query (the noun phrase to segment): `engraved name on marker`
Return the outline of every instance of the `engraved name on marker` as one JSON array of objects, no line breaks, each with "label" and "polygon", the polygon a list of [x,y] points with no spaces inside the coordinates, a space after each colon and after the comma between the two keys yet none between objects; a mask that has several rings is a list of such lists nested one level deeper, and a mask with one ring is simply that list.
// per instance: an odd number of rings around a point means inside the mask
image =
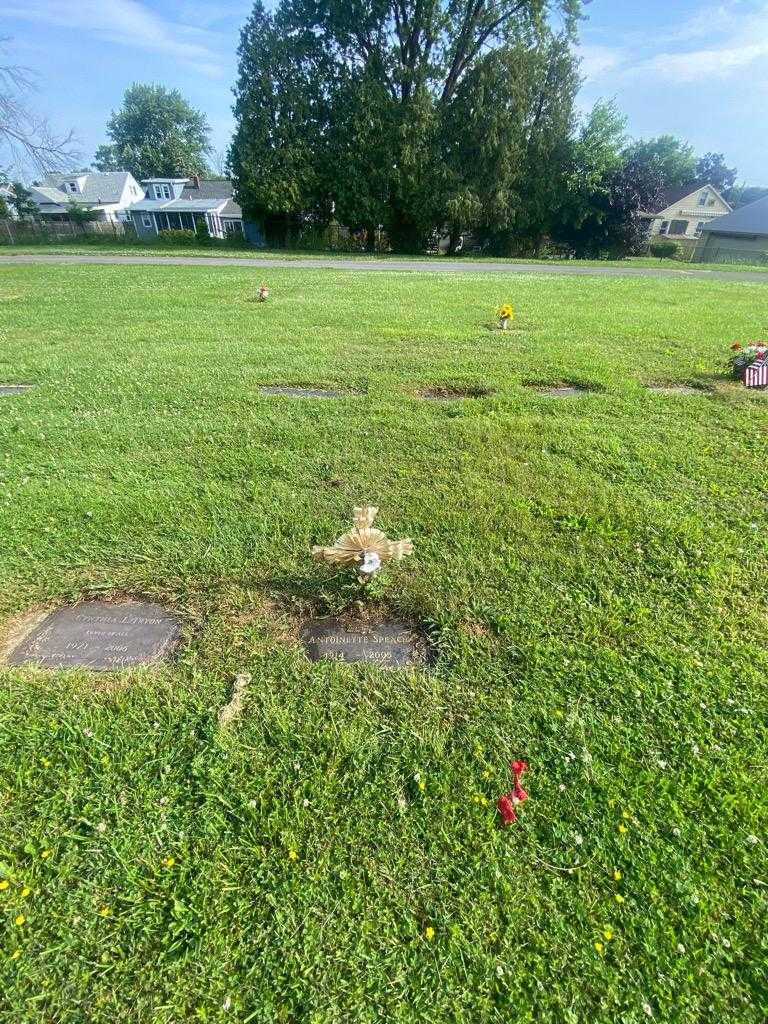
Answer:
[{"label": "engraved name on marker", "polygon": [[8,665],[32,664],[45,668],[86,668],[97,672],[157,662],[167,657],[177,645],[180,637],[180,624],[178,618],[160,605],[144,602],[132,602],[120,605],[94,601],[54,611],[15,648],[7,660]]}]

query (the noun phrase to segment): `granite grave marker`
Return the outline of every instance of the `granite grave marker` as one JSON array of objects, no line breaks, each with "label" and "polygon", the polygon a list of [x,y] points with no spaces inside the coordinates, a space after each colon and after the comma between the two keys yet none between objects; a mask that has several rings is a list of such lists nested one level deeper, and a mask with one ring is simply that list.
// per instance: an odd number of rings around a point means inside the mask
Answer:
[{"label": "granite grave marker", "polygon": [[95,671],[114,671],[131,666],[154,663],[168,656],[179,641],[180,625],[176,616],[160,605],[138,601],[118,604],[100,601],[91,601],[56,610],[46,617],[13,651],[7,659],[9,665],[33,664],[45,668],[85,668]]},{"label": "granite grave marker", "polygon": [[424,638],[407,625],[397,621],[389,621],[373,623],[345,622],[335,618],[316,620],[305,625],[300,634],[308,656],[313,661],[341,661],[353,663],[365,662],[384,668],[403,668],[424,666],[427,660],[427,651]]}]

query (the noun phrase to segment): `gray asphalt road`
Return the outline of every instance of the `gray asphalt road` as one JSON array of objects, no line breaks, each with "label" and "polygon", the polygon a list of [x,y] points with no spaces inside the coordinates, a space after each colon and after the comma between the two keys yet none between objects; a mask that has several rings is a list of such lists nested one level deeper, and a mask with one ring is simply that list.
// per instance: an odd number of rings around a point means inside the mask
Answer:
[{"label": "gray asphalt road", "polygon": [[0,255],[0,264],[37,263],[70,264],[221,266],[246,267],[262,271],[266,268],[321,269],[363,271],[409,271],[443,273],[487,273],[603,276],[612,277],[671,278],[697,278],[761,283],[768,284],[768,273],[739,271],[711,271],[699,269],[674,269],[639,267],[587,266],[576,263],[531,264],[465,260],[457,261],[424,261],[403,259],[369,260],[306,258],[288,259],[268,258],[208,257],[116,255],[94,253],[79,255],[30,254],[26,255]]}]

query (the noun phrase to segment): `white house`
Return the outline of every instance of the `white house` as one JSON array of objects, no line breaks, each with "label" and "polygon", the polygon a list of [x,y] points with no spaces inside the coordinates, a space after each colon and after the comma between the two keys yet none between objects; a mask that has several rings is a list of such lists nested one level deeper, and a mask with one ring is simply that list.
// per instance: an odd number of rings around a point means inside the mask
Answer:
[{"label": "white house", "polygon": [[649,223],[649,233],[651,237],[661,235],[679,241],[698,239],[707,225],[714,219],[731,213],[732,208],[711,184],[689,184],[684,187],[666,191],[659,210],[646,212],[644,216]]},{"label": "white house", "polygon": [[10,204],[9,200],[15,195],[13,187],[10,183],[4,183],[0,182],[0,198],[6,203],[8,210],[8,214],[11,219],[16,219],[15,209]]},{"label": "white house", "polygon": [[30,186],[31,199],[38,207],[42,218],[54,221],[66,221],[71,204],[76,203],[90,210],[98,210],[100,214],[99,220],[103,222],[114,222],[126,219],[126,209],[144,195],[143,189],[128,171],[113,172],[77,172],[69,174],[48,173],[40,184]]}]

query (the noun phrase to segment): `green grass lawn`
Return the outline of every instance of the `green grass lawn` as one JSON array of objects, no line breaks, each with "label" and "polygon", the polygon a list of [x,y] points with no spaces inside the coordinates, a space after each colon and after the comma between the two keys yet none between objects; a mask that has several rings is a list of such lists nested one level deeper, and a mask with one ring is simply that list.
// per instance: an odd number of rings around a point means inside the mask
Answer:
[{"label": "green grass lawn", "polygon": [[768,264],[698,263],[650,257],[633,257],[622,260],[582,260],[574,261],[550,259],[521,258],[517,259],[469,254],[463,257],[406,255],[394,253],[358,253],[300,250],[239,248],[223,245],[182,247],[158,243],[149,244],[106,237],[87,242],[63,241],[56,243],[11,246],[0,244],[0,255],[27,254],[88,255],[97,254],[159,256],[225,257],[290,260],[313,259],[365,260],[416,260],[442,263],[449,262],[459,264],[464,261],[522,264],[540,263],[546,265],[559,264],[585,266],[641,267],[683,271],[688,270],[761,271],[768,272]]},{"label": "green grass lawn", "polygon": [[[253,273],[239,268],[45,266],[0,267],[0,382],[36,383],[25,395],[0,398],[0,624],[6,636],[29,610],[86,596],[146,595],[179,610],[184,646],[167,667],[106,676],[0,668],[0,879],[0,1021],[106,1024],[408,1022],[763,1024],[768,1014],[766,812],[766,517],[768,396],[729,382],[723,370],[729,344],[766,334],[763,284],[697,280],[365,273],[274,269],[269,303],[256,304]],[[402,673],[306,660],[295,636],[308,616],[354,609],[357,588],[309,558],[311,544],[331,542],[363,501],[381,506],[380,525],[394,537],[412,536],[416,553],[377,583],[370,604],[428,630],[436,655],[429,670]],[[505,830],[494,807],[516,756],[531,763],[519,822]],[[364,393],[339,400],[260,397],[259,384],[338,385]],[[216,717],[241,669],[254,675],[242,718],[222,734]],[[489,388],[488,398],[424,402],[414,392],[428,385]],[[564,381],[593,388],[576,399],[546,399],[526,385]],[[518,310],[514,333],[488,329],[492,309],[508,299]],[[653,395],[644,382],[701,384],[701,395]]]}]

